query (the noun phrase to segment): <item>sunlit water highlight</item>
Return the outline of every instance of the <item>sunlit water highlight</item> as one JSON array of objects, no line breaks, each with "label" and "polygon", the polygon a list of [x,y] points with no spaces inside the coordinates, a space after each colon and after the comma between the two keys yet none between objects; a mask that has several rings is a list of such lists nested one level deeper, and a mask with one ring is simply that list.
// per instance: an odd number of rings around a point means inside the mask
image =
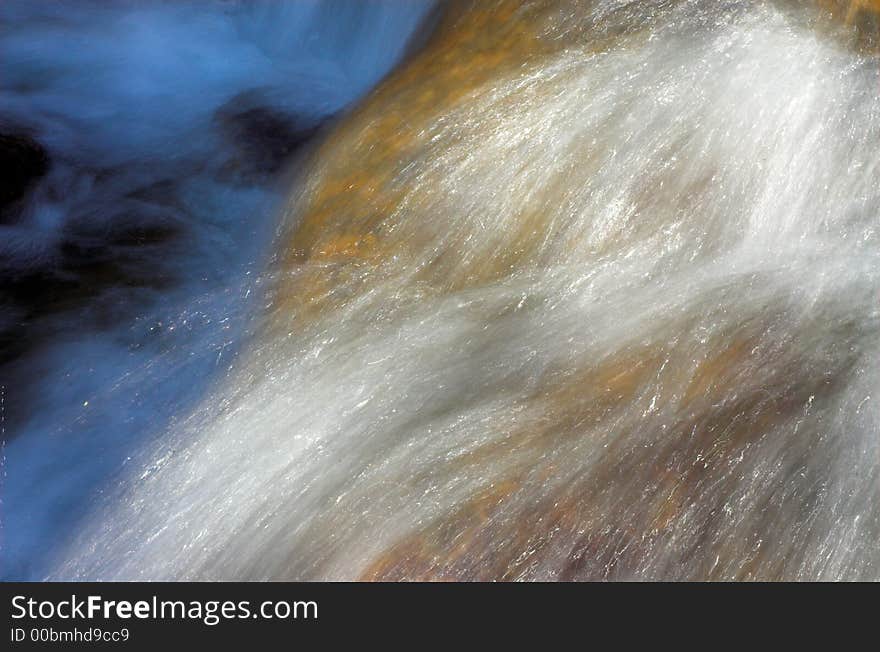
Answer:
[{"label": "sunlit water highlight", "polygon": [[[136,460],[122,485],[107,496],[52,570],[52,577],[149,579],[702,579],[880,579],[880,357],[880,224],[880,65],[789,2],[626,2],[559,3],[559,11],[506,14],[504,26],[523,24],[541,46],[536,56],[490,54],[434,69],[422,58],[385,86],[316,153],[309,174],[296,184],[270,270],[256,334],[230,373]],[[451,100],[429,93],[470,74],[471,85]],[[442,42],[422,56],[440,56]]]},{"label": "sunlit water highlight", "polygon": [[430,14],[431,2],[367,2],[352,0],[279,2],[98,0],[42,2],[10,0],[0,3],[0,59],[3,63],[0,98],[0,133],[29,133],[47,149],[51,164],[48,175],[36,185],[19,215],[0,225],[0,334],[12,343],[9,361],[0,356],[0,379],[6,394],[0,577],[38,579],[51,569],[49,559],[139,457],[138,451],[193,405],[211,381],[227,372],[262,298],[260,275],[284,191],[285,172],[300,145],[381,79],[414,42]]}]

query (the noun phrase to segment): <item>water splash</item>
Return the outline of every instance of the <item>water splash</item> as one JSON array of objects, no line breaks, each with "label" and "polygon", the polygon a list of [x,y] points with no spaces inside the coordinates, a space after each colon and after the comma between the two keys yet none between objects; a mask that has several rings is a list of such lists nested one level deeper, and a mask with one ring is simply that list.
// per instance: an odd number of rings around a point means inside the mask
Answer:
[{"label": "water splash", "polygon": [[0,219],[0,382],[6,386],[7,411],[0,576],[35,579],[48,572],[47,561],[120,474],[125,476],[139,458],[138,451],[203,394],[210,381],[227,373],[262,298],[260,273],[281,201],[281,189],[305,142],[380,80],[407,50],[431,10],[432,2],[229,2],[99,1],[39,3],[11,0],[0,6],[0,56],[3,62],[3,92],[0,96],[0,134],[24,134],[44,147],[51,164],[20,204]]},{"label": "water splash", "polygon": [[488,579],[877,579],[880,575],[880,409],[877,402],[880,343],[878,240],[880,103],[878,59],[853,48],[803,2],[607,2],[498,3],[450,13],[436,40],[332,135],[290,203],[288,237],[280,245],[265,324],[237,372],[162,441],[59,564],[53,576],[81,578]]}]

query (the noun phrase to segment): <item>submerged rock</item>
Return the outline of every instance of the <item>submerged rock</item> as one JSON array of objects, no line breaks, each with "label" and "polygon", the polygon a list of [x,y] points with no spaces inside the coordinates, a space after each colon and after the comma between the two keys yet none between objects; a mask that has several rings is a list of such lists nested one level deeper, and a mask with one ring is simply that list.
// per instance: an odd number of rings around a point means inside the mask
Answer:
[{"label": "submerged rock", "polygon": [[236,148],[236,156],[226,164],[225,171],[236,174],[244,179],[259,179],[278,173],[291,159],[294,154],[317,133],[321,120],[315,117],[294,116],[260,102],[260,97],[249,92],[238,96],[219,109],[215,116],[215,121],[224,137]]},{"label": "submerged rock", "polygon": [[38,180],[48,172],[50,164],[50,158],[45,148],[31,136],[23,134],[0,133],[0,172],[4,180],[0,185],[0,224],[11,219],[19,202]]},{"label": "submerged rock", "polygon": [[852,37],[868,29],[858,7],[792,0],[475,1],[450,3],[425,48],[346,117],[314,152],[292,196],[273,271],[277,282],[266,298],[268,320],[232,373],[107,518],[102,518],[57,576],[87,578],[478,580],[562,579],[880,579],[880,466],[878,460],[880,348],[877,138],[880,133],[879,61]]},{"label": "submerged rock", "polygon": [[[880,512],[854,507],[852,527],[832,520],[842,505],[826,491],[864,493],[867,485],[834,476],[843,442],[869,426],[842,426],[844,406],[868,399],[862,381],[878,328],[857,275],[845,292],[859,307],[817,289],[805,300],[788,272],[742,259],[765,224],[789,223],[787,239],[827,237],[822,222],[871,224],[879,199],[867,175],[852,178],[866,202],[846,218],[847,184],[818,188],[815,181],[872,152],[870,130],[847,136],[849,121],[833,102],[876,107],[876,95],[863,97],[859,73],[837,78],[845,66],[877,66],[856,57],[875,47],[878,3],[498,2],[452,3],[424,51],[383,85],[331,135],[315,156],[309,181],[291,206],[291,235],[281,253],[285,273],[272,314],[277,332],[338,333],[340,320],[370,332],[407,319],[448,319],[446,297],[502,341],[487,340],[483,365],[508,371],[502,380],[469,366],[458,382],[475,385],[474,394],[444,399],[445,388],[423,399],[441,413],[414,411],[412,431],[430,423],[451,442],[430,464],[400,467],[394,479],[353,461],[350,478],[327,492],[337,503],[300,538],[306,561],[291,564],[290,577],[347,577],[356,570],[363,579],[775,579],[873,576],[880,562],[868,543],[880,530]],[[351,561],[361,527],[406,533],[377,542],[366,566]],[[376,514],[357,517],[361,500],[413,512],[387,522]],[[822,127],[823,149],[776,138]],[[484,423],[468,420],[492,400],[507,406]],[[386,373],[446,376],[441,364]],[[457,417],[464,441],[440,424]],[[809,95],[812,82],[841,95]],[[820,33],[827,49],[813,50],[812,33]],[[453,345],[470,351],[471,332]],[[811,102],[812,115],[800,112],[798,102]],[[310,547],[331,537],[336,548]],[[720,283],[698,280],[710,269]],[[446,348],[455,367],[459,351]],[[862,472],[877,480],[874,464]]]},{"label": "submerged rock", "polygon": [[819,6],[829,11],[835,22],[843,25],[846,31],[850,33],[856,47],[865,52],[875,53],[880,51],[880,0],[819,0]]}]

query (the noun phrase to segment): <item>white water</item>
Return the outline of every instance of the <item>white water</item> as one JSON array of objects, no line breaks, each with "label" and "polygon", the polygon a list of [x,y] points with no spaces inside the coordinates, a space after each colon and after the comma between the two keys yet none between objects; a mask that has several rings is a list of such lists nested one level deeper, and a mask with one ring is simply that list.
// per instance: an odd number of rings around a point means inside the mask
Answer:
[{"label": "white water", "polygon": [[[288,336],[258,336],[234,371],[136,462],[125,483],[107,498],[50,573],[62,578],[354,578],[397,542],[421,532],[427,575],[461,578],[880,578],[880,309],[880,183],[880,67],[768,3],[684,3],[648,29],[650,35],[601,52],[569,47],[551,59],[488,82],[452,113],[420,125],[432,138],[405,172],[407,195],[390,219],[401,254],[356,273],[366,282],[352,299],[333,303],[312,323],[291,316]],[[542,214],[533,251],[499,280],[480,282],[483,263],[508,246],[523,218]],[[463,282],[452,288],[414,278],[433,261]],[[489,493],[475,526],[464,526],[455,514],[475,496]],[[656,4],[597,2],[594,12],[627,6],[623,20],[638,20]]]},{"label": "white water", "polygon": [[[36,188],[19,220],[0,226],[0,274],[5,282],[33,275],[65,283],[62,299],[86,284],[91,292],[67,309],[53,309],[44,283],[35,286],[37,311],[23,330],[30,344],[21,357],[0,370],[6,410],[0,576],[36,580],[51,570],[48,560],[101,500],[101,493],[126,476],[138,451],[204,392],[210,380],[227,372],[262,294],[259,277],[280,203],[283,170],[270,170],[251,152],[261,146],[229,135],[218,116],[254,109],[269,111],[286,130],[308,130],[339,113],[381,79],[404,52],[431,8],[431,2],[338,2],[116,1],[38,2],[10,0],[2,3],[0,129],[27,129],[48,149],[53,168]],[[124,241],[126,233],[170,229],[175,236],[136,247]],[[114,266],[110,282],[81,270],[83,265],[107,258]],[[0,301],[0,319],[21,320],[26,308]]]}]

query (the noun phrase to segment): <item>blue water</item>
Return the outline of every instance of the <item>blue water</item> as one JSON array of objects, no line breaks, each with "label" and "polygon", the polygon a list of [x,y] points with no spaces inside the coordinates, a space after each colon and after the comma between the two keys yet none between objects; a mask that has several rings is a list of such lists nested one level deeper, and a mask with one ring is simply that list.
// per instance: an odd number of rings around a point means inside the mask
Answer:
[{"label": "blue water", "polygon": [[[115,2],[6,0],[0,7],[0,57],[4,68],[0,101],[0,131],[26,131],[48,149],[52,169],[32,191],[20,216],[0,226],[0,271],[6,284],[32,278],[31,297],[0,300],[0,328],[16,322],[27,345],[0,369],[5,398],[2,493],[2,578],[39,579],[46,575],[53,553],[72,537],[78,525],[136,455],[209,387],[231,370],[263,297],[261,276],[282,197],[296,175],[297,162],[330,122],[368,92],[401,58],[428,22],[432,2],[340,0],[288,2]],[[291,146],[274,151],[279,132]],[[99,260],[110,272],[98,273],[89,266]],[[132,244],[128,234],[154,234]]]}]

